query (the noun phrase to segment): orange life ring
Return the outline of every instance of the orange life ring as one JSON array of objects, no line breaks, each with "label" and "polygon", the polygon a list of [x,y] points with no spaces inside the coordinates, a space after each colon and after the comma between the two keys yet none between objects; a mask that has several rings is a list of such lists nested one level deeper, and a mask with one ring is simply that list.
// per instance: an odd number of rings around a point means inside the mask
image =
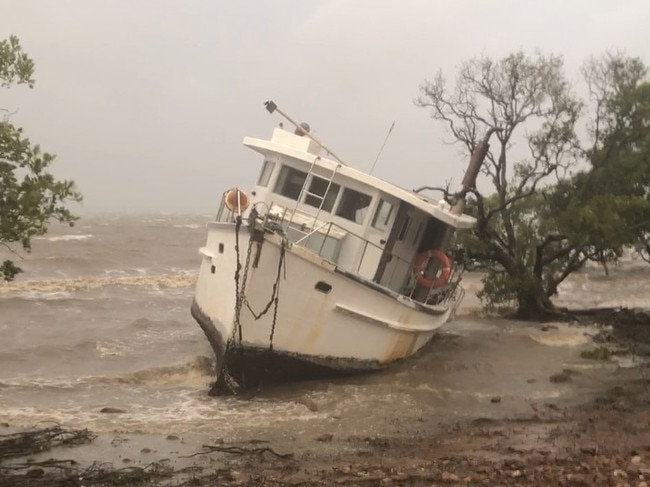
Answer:
[{"label": "orange life ring", "polygon": [[229,190],[224,193],[224,198],[226,207],[232,212],[239,214],[247,209],[250,203],[248,195],[243,191],[237,188],[234,188]]},{"label": "orange life ring", "polygon": [[[431,249],[419,254],[416,258],[413,265],[413,270],[417,283],[421,286],[427,288],[432,288],[439,287],[446,283],[451,274],[451,265],[449,257],[443,252],[437,249]],[[434,258],[440,263],[440,275],[434,280],[425,277],[424,273],[427,262],[430,258]]]}]

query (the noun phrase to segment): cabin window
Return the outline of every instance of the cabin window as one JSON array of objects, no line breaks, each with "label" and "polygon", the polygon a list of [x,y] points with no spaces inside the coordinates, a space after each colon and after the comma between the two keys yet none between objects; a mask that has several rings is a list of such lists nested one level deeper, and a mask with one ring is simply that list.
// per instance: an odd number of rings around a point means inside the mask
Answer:
[{"label": "cabin window", "polygon": [[283,166],[279,174],[274,190],[274,192],[281,195],[294,200],[297,200],[306,181],[307,173],[298,170],[288,166]]},{"label": "cabin window", "polygon": [[313,176],[310,183],[308,192],[312,194],[307,194],[305,198],[305,203],[309,205],[317,208],[321,207],[323,211],[331,212],[341,187],[337,184],[329,184],[328,180],[315,176]]},{"label": "cabin window", "polygon": [[370,195],[365,194],[349,188],[344,188],[341,199],[336,211],[336,215],[342,217],[359,224],[363,224],[368,208],[372,199]]},{"label": "cabin window", "polygon": [[260,175],[257,185],[265,188],[268,184],[272,173],[275,167],[275,163],[269,160],[265,160]]},{"label": "cabin window", "polygon": [[389,222],[394,210],[394,205],[387,201],[383,199],[381,199],[372,222],[372,226],[377,229],[384,231],[387,229]]}]

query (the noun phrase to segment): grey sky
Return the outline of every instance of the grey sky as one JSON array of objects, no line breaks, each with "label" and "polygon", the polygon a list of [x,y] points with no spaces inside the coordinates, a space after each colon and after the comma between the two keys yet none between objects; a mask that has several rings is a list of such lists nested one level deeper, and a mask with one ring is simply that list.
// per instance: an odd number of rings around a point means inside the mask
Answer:
[{"label": "grey sky", "polygon": [[214,212],[220,193],[229,186],[251,187],[261,164],[257,154],[240,145],[244,135],[267,137],[280,119],[263,110],[263,101],[270,98],[296,119],[309,122],[317,135],[347,162],[360,169],[369,169],[393,120],[397,123],[373,174],[408,188],[429,184],[459,183],[465,161],[454,148],[441,144],[446,132],[424,110],[413,105],[420,84],[441,70],[452,79],[455,67],[465,59],[483,54],[498,57],[519,49],[564,55],[569,74],[578,80],[578,67],[588,56],[619,48],[650,63],[650,37],[646,28],[650,13],[649,0],[450,1],[434,0],[231,1],[1,0],[0,37],[16,34],[36,63],[36,88],[0,90],[0,107],[18,111],[12,120],[47,151],[57,154],[55,175],[74,179],[85,196],[84,210]]}]

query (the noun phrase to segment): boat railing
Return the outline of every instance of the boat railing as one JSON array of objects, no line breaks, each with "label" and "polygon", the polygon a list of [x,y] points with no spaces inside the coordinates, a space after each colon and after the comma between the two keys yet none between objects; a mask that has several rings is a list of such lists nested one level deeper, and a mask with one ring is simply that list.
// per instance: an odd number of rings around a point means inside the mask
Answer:
[{"label": "boat railing", "polygon": [[[320,221],[315,224],[301,223],[300,217],[296,218],[296,212],[283,207],[271,205],[271,210],[264,215],[262,225],[267,230],[276,230],[280,227],[291,244],[303,247],[331,262],[344,271],[384,286],[409,298],[415,300],[416,280],[412,271],[413,259],[407,260],[347,228],[330,221]],[[462,270],[457,267],[452,270],[450,277],[444,285],[429,289],[425,299],[416,299],[431,304],[450,304],[459,303],[464,291],[459,285]],[[390,263],[379,277],[375,276],[381,262]],[[345,245],[346,250],[354,249],[353,252],[340,252]]]},{"label": "boat railing", "polygon": [[[323,222],[322,224],[316,227],[294,242],[294,244],[299,245],[308,238],[315,233],[320,233],[323,228],[327,227],[330,227],[333,224],[330,222]],[[329,234],[329,228],[328,229],[327,233],[326,231],[326,236],[330,235]]]}]

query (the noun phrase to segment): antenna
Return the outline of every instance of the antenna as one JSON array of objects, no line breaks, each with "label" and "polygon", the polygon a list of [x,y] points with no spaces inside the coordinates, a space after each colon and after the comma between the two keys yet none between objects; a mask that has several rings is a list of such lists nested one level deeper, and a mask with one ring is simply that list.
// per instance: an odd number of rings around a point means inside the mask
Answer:
[{"label": "antenna", "polygon": [[384,148],[389,137],[390,136],[395,125],[395,121],[393,121],[383,142],[383,143],[369,172],[369,175],[371,175]]}]

